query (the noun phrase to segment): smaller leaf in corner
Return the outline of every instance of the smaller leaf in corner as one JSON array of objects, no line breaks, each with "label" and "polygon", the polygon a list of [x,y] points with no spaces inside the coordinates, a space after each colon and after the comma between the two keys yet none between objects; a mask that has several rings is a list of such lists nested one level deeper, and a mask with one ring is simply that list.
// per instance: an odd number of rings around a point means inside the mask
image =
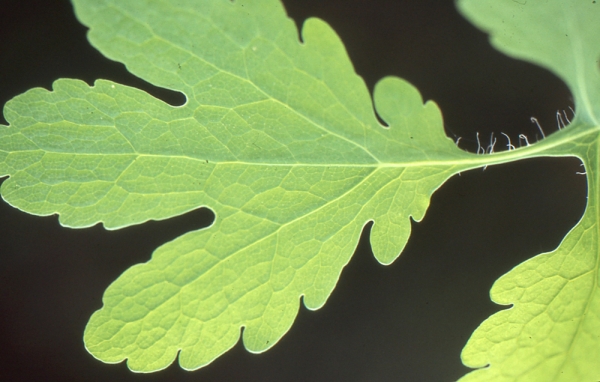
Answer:
[{"label": "smaller leaf in corner", "polygon": [[571,231],[557,250],[537,256],[521,264],[495,282],[491,292],[492,300],[498,304],[514,306],[495,314],[481,324],[471,337],[462,353],[463,364],[473,368],[480,368],[462,378],[460,382],[485,381],[595,381],[600,378],[600,293],[598,279],[598,226],[594,206],[588,206],[588,211],[580,223]]}]

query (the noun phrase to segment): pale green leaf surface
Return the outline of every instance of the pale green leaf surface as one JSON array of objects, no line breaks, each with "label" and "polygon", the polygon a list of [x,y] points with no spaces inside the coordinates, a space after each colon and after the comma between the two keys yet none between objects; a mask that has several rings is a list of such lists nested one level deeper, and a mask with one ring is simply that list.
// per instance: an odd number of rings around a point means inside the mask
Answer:
[{"label": "pale green leaf surface", "polygon": [[477,25],[490,33],[493,44],[507,54],[536,63],[553,71],[567,83],[575,99],[576,115],[572,125],[540,143],[549,155],[576,155],[583,160],[588,175],[588,204],[583,218],[555,251],[537,256],[516,267],[497,281],[491,291],[491,299],[499,304],[513,306],[492,316],[480,325],[463,350],[462,358],[465,365],[478,369],[463,377],[460,381],[596,381],[600,379],[600,249],[598,244],[600,209],[598,202],[599,178],[598,131],[600,127],[600,4],[594,1],[566,1],[460,0],[459,9]]},{"label": "pale green leaf surface", "polygon": [[77,17],[90,28],[89,40],[106,56],[125,63],[131,72],[156,85],[183,92],[188,100],[182,107],[172,107],[139,90],[100,80],[91,87],[79,80],[56,80],[51,91],[36,88],[8,102],[4,111],[10,126],[0,129],[0,174],[11,176],[2,185],[2,198],[20,209],[38,215],[58,214],[63,226],[84,227],[99,223],[114,229],[154,219],[164,219],[206,205],[217,215],[213,226],[187,234],[157,249],[149,262],[132,267],[106,290],[102,308],[91,317],[84,339],[87,350],[106,363],[127,360],[131,370],[150,371],[166,368],[179,353],[179,364],[186,369],[200,368],[236,344],[244,327],[243,340],[248,351],[261,352],[274,345],[292,325],[302,296],[305,306],[313,310],[323,306],[355,248],[363,226],[374,220],[371,236],[372,251],[381,263],[390,263],[400,254],[410,234],[410,218],[422,220],[432,193],[452,174],[490,162],[462,151],[444,134],[440,112],[434,103],[423,103],[416,89],[396,77],[383,79],[374,89],[374,106],[390,128],[381,126],[374,115],[373,102],[363,81],[355,74],[341,42],[327,24],[312,18],[303,25],[301,44],[296,27],[276,0],[246,2],[222,0],[146,1],[75,0]]},{"label": "pale green leaf surface", "polygon": [[[497,281],[491,291],[491,297],[496,303],[506,305],[515,304],[512,308],[500,312],[492,316],[477,329],[462,352],[462,360],[467,366],[478,367],[491,366],[473,372],[462,378],[461,381],[597,381],[600,374],[600,300],[598,286],[598,231],[597,214],[586,214],[584,218],[569,234],[556,251],[538,256],[516,267]],[[588,209],[596,210],[598,206],[595,202],[588,205]]]},{"label": "pale green leaf surface", "polygon": [[600,3],[592,0],[461,0],[457,4],[462,13],[477,26],[485,31],[490,32],[491,42],[497,49],[510,56],[532,62],[552,71],[567,83],[573,95],[579,118],[585,123],[595,126],[600,125],[600,53],[599,37],[600,33]]}]

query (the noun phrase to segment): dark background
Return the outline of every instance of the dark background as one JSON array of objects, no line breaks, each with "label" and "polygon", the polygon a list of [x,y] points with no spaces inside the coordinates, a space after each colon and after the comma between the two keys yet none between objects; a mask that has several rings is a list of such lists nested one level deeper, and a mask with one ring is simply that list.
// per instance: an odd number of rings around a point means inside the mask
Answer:
[{"label": "dark background", "polygon": [[[155,222],[110,232],[97,226],[79,231],[60,227],[56,217],[33,217],[0,202],[0,381],[454,381],[469,370],[460,363],[460,351],[476,326],[500,307],[490,302],[488,293],[493,281],[517,264],[538,253],[554,249],[567,231],[579,220],[585,205],[585,177],[575,173],[581,170],[577,159],[556,158],[531,160],[473,171],[452,178],[435,195],[423,223],[414,223],[412,236],[400,259],[386,268],[375,261],[369,248],[367,227],[358,249],[325,307],[313,313],[302,307],[292,329],[272,350],[257,356],[244,351],[242,343],[207,367],[194,372],[185,372],[175,364],[161,372],[147,375],[130,373],[124,363],[108,366],[92,358],[83,347],[82,336],[88,317],[101,306],[102,293],[110,283],[132,264],[147,261],[155,247],[189,230],[208,225],[213,215],[204,209],[159,223]],[[535,142],[537,129],[528,119],[533,115],[539,118],[547,135],[556,129],[555,113],[573,104],[564,84],[547,71],[503,56],[490,47],[485,36],[457,14],[452,1],[416,0],[284,0],[288,12],[300,25],[306,17],[317,16],[329,22],[345,43],[357,70],[371,88],[384,75],[398,75],[414,83],[426,99],[434,99],[443,110],[448,136],[461,138],[460,147],[475,152],[477,131],[487,146],[490,134],[508,133],[515,142],[522,132]],[[111,62],[87,44],[84,27],[77,22],[67,0],[0,0],[0,104],[34,86],[49,88],[54,80],[63,77],[84,79],[91,85],[97,77],[139,87],[172,103],[182,103],[183,96],[153,87],[129,74],[121,64]],[[506,147],[501,137],[495,148]]]}]

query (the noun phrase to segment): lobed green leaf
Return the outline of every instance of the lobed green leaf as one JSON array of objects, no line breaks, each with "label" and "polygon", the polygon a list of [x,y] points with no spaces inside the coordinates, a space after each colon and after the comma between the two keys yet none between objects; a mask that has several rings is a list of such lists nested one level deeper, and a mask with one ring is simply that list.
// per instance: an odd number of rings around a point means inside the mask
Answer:
[{"label": "lobed green leaf", "polygon": [[104,307],[93,315],[85,331],[85,346],[94,356],[108,363],[128,359],[128,366],[135,371],[155,371],[166,367],[178,356],[181,367],[192,370],[207,364],[238,342],[242,327],[244,344],[253,353],[271,348],[291,326],[302,298],[307,308],[316,310],[324,304],[353,253],[365,223],[375,221],[371,233],[372,250],[379,261],[388,264],[400,254],[410,234],[410,218],[421,220],[434,190],[456,172],[482,165],[445,136],[440,112],[433,102],[424,104],[418,92],[403,80],[388,77],[375,86],[374,107],[389,126],[382,126],[376,118],[371,97],[362,79],[357,76],[338,37],[326,23],[313,18],[304,23],[301,43],[294,23],[287,18],[279,1],[215,1],[132,2],[74,0],[77,17],[90,28],[89,40],[106,56],[124,63],[131,72],[156,85],[183,92],[188,100],[181,107],[170,106],[141,91],[99,79],[92,87],[78,80],[57,80],[51,92],[36,88],[10,101],[4,111],[10,126],[0,132],[0,173],[11,175],[2,185],[2,197],[17,208],[39,215],[59,214],[61,224],[80,228],[99,223],[112,229],[173,216],[206,205],[214,211],[217,219],[209,228],[189,233],[157,249],[149,262],[132,267],[108,288],[103,299]]},{"label": "lobed green leaf", "polygon": [[[157,1],[73,0],[78,18],[90,28],[89,41],[107,57],[125,64],[129,71],[152,84],[184,93],[186,104],[171,106],[139,90],[99,79],[92,87],[78,80],[56,80],[51,91],[35,88],[9,101],[3,110],[9,125],[0,128],[0,176],[9,175],[0,190],[3,198],[15,207],[36,215],[58,214],[62,225],[81,228],[100,223],[111,229],[172,217],[206,205],[216,213],[213,226],[186,234],[158,248],[149,262],[131,267],[105,291],[102,308],[91,317],[84,336],[86,348],[101,361],[115,363],[127,359],[131,370],[148,372],[165,368],[178,356],[181,367],[192,370],[206,365],[238,342],[242,328],[246,349],[259,353],[273,346],[293,324],[301,297],[307,309],[318,309],[325,303],[352,254],[365,223],[373,221],[370,240],[375,257],[385,265],[399,256],[410,234],[410,219],[422,220],[433,192],[454,174],[472,168],[532,157],[576,155],[584,161],[589,178],[589,199],[585,215],[556,251],[530,259],[497,281],[492,290],[493,301],[514,306],[491,317],[478,328],[462,353],[464,364],[478,369],[462,380],[592,380],[600,378],[600,303],[598,297],[598,134],[600,114],[600,6],[593,1],[460,0],[459,8],[481,28],[491,33],[493,43],[503,52],[548,68],[565,80],[574,94],[577,114],[570,126],[531,147],[484,156],[465,153],[445,136],[440,112],[434,102],[423,103],[418,91],[401,79],[386,78],[377,83],[372,99],[362,79],[356,75],[339,38],[323,20],[308,19],[300,35],[278,0],[201,0]],[[375,110],[387,125],[379,124]]]}]

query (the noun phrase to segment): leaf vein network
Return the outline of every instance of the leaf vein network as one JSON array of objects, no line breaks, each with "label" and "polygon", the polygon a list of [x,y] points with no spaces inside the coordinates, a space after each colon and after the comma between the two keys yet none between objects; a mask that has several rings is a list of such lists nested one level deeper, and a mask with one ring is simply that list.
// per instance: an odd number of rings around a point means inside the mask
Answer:
[{"label": "leaf vein network", "polygon": [[[141,21],[127,12],[118,8],[112,7],[124,15],[145,25],[153,33],[154,37],[161,40],[170,45],[174,46],[186,52],[200,61],[216,70],[231,76],[249,84],[264,95],[264,96],[281,105],[289,111],[294,114],[305,120],[317,128],[345,141],[346,141],[359,148],[373,158],[374,161],[380,163],[380,160],[371,152],[367,148],[360,144],[338,133],[335,133],[313,120],[309,117],[292,108],[286,103],[268,93],[262,88],[248,78],[241,77],[237,74],[219,67],[215,64],[197,55],[186,48],[171,41],[157,34],[154,30],[148,23]],[[357,120],[359,124],[364,125],[353,113],[349,113],[353,118]],[[343,103],[339,102],[339,98],[336,97],[340,105],[346,108]],[[196,13],[192,11],[186,10],[189,12]]]},{"label": "leaf vein network", "polygon": [[[284,228],[290,225],[309,216],[317,213],[324,208],[342,199],[355,190],[369,179],[373,177],[378,171],[374,171],[355,185],[354,185],[342,194],[333,199],[327,203],[307,213],[287,222],[278,224],[278,227],[261,238],[254,241],[251,245],[239,248],[223,257],[212,255],[217,261],[210,266],[212,267],[200,276],[206,277],[213,271],[217,271],[216,267],[227,261],[231,261],[231,258],[242,251],[254,246],[258,245],[265,240],[277,234]],[[176,293],[171,296],[159,304],[155,309],[156,310],[160,306],[170,301],[173,297],[179,295]],[[136,320],[137,321],[143,320],[150,312],[147,312],[145,315]],[[362,205],[359,210],[356,216],[364,209],[366,205]],[[382,190],[380,189],[375,191],[374,196],[375,196]],[[185,288],[185,285],[180,287],[181,289]],[[395,179],[390,179],[388,183],[394,180]],[[221,290],[227,286],[223,285]]]}]

